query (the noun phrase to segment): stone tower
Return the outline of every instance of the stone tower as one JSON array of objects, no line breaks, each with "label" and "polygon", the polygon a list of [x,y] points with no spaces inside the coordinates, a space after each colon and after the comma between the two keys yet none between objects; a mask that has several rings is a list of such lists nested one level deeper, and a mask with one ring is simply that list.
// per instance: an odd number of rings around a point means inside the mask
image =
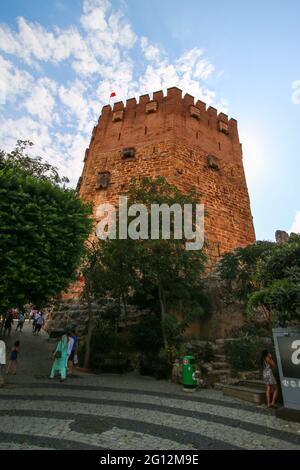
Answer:
[{"label": "stone tower", "polygon": [[243,166],[242,151],[237,128],[237,121],[211,107],[207,109],[205,103],[200,101],[194,102],[194,98],[187,93],[183,98],[181,89],[174,87],[168,89],[165,97],[162,91],[154,92],[151,100],[149,95],[140,96],[138,102],[133,98],[127,100],[126,105],[122,102],[115,103],[113,109],[108,105],[103,107],[98,123],[93,130],[90,145],[85,154],[83,171],[78,183],[78,189],[83,199],[93,203],[95,207],[104,202],[117,203],[119,191],[124,191],[132,177],[138,177],[143,175],[152,177],[160,175],[183,191],[193,186],[200,192],[208,214],[205,218],[205,240],[208,244],[210,263],[214,262],[220,255],[237,247],[244,246],[255,241],[255,236],[248,193]]}]

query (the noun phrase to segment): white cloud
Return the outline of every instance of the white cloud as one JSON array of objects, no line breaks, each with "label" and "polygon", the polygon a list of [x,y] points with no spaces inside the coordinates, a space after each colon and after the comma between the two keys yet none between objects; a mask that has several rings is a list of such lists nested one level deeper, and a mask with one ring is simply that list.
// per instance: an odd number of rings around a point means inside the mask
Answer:
[{"label": "white cloud", "polygon": [[88,14],[94,10],[98,8],[105,12],[110,8],[111,4],[112,3],[108,0],[83,0],[83,12],[86,14]]},{"label": "white cloud", "polygon": [[192,50],[188,51],[181,56],[176,62],[177,70],[182,73],[191,73],[194,68],[198,62],[199,58],[203,56],[203,50],[198,48],[193,48]]},{"label": "white cloud", "polygon": [[14,100],[18,95],[22,95],[27,92],[31,89],[33,83],[33,79],[31,75],[27,72],[23,70],[19,70],[13,63],[5,59],[0,55],[0,68],[1,72],[0,81],[0,105],[4,104],[8,101]]},{"label": "white cloud", "polygon": [[91,12],[85,15],[82,15],[81,20],[81,22],[83,26],[86,30],[105,31],[107,27],[107,24],[105,18],[105,12],[100,8],[96,8],[93,10],[91,10]]},{"label": "white cloud", "polygon": [[46,149],[50,147],[51,142],[51,138],[49,132],[48,126],[44,124],[38,122],[29,117],[25,117],[17,119],[6,119],[2,118],[0,121],[0,136],[3,147],[8,150],[12,148],[15,144],[17,139],[25,140],[30,139],[37,144],[36,147],[39,150]]},{"label": "white cloud", "polygon": [[202,79],[206,79],[213,73],[215,69],[214,65],[210,63],[207,59],[203,59],[203,60],[198,61],[195,68],[194,78]]},{"label": "white cloud", "polygon": [[289,231],[291,234],[291,232],[295,233],[299,233],[300,235],[300,211],[297,211],[294,218],[292,225]]},{"label": "white cloud", "polygon": [[41,78],[34,85],[31,93],[26,100],[24,104],[28,112],[32,115],[37,116],[41,120],[45,122],[50,122],[53,118],[53,110],[55,106],[55,95],[57,90],[57,86],[56,82],[48,78]]},{"label": "white cloud", "polygon": [[[122,10],[115,10],[109,0],[83,0],[83,11],[77,23],[66,28],[60,28],[56,26],[45,26],[22,17],[18,18],[16,31],[6,25],[0,25],[0,48],[6,56],[0,57],[1,78],[0,83],[0,104],[6,104],[0,108],[4,111],[1,123],[0,135],[2,144],[5,148],[11,148],[17,139],[30,139],[36,144],[33,151],[43,155],[75,183],[81,171],[84,151],[89,142],[92,128],[97,121],[103,105],[107,104],[111,92],[115,91],[119,100],[175,86],[210,104],[219,104],[223,111],[228,104],[204,83],[216,70],[201,48],[194,48],[185,52],[175,60],[171,60],[161,44],[152,44],[146,36],[138,37]],[[24,113],[23,117],[19,117],[20,110]]]},{"label": "white cloud", "polygon": [[146,59],[150,61],[157,61],[161,60],[161,51],[159,47],[151,44],[149,44],[149,41],[147,37],[142,37],[140,41],[141,47]]}]

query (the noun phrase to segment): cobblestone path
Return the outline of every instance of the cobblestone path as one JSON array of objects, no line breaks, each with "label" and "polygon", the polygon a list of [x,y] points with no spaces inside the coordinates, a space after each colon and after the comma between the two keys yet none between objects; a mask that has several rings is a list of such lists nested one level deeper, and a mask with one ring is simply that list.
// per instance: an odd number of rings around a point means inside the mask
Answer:
[{"label": "cobblestone path", "polygon": [[219,449],[300,449],[300,425],[286,422],[276,418],[271,410],[221,396],[221,392],[214,390],[200,390],[193,394],[185,394],[179,385],[131,374],[121,375],[96,375],[79,373],[62,384],[48,379],[51,364],[50,355],[55,345],[49,342],[45,332],[39,337],[33,337],[28,323],[22,333],[14,333],[10,342],[21,339],[21,351],[17,376],[8,376],[6,386],[0,389],[0,449],[107,449],[120,450],[124,449],[161,450],[180,449],[184,450]]}]

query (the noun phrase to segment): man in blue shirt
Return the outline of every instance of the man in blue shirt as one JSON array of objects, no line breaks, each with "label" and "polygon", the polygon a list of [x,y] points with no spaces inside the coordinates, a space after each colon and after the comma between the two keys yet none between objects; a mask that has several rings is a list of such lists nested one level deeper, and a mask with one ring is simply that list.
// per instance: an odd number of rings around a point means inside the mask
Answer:
[{"label": "man in blue shirt", "polygon": [[21,332],[24,324],[25,318],[25,317],[24,313],[20,312],[18,318],[18,323],[16,328],[16,332],[19,328]]}]

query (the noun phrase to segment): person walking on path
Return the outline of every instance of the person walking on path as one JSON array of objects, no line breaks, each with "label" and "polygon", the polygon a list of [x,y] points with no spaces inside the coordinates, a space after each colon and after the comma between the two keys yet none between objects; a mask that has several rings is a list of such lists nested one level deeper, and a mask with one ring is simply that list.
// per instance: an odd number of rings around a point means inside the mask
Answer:
[{"label": "person walking on path", "polygon": [[31,309],[29,315],[29,324],[32,322],[30,321],[34,319],[34,311],[35,310]]},{"label": "person walking on path", "polygon": [[20,351],[20,341],[16,341],[11,351],[11,352],[7,369],[7,374],[11,372],[12,374],[16,375],[17,367],[17,361],[18,355]]},{"label": "person walking on path", "polygon": [[[279,392],[277,382],[272,371],[276,366],[275,362],[271,354],[268,350],[264,350],[262,353],[263,378],[266,385],[266,390],[267,404],[268,408],[277,408],[276,404],[278,397]],[[272,393],[273,394],[272,401],[271,398]]]},{"label": "person walking on path", "polygon": [[39,315],[39,312],[35,307],[32,314],[33,321],[32,324],[32,330],[33,334],[35,332],[36,322]]},{"label": "person walking on path", "polygon": [[6,364],[6,345],[4,341],[2,340],[0,340],[0,386],[4,385],[4,380],[3,373],[2,373],[4,368]]},{"label": "person walking on path", "polygon": [[36,322],[34,331],[34,335],[38,335],[44,323],[44,317],[42,312],[39,312],[39,313],[36,319]]},{"label": "person walking on path", "polygon": [[4,328],[4,337],[5,337],[7,333],[7,337],[10,337],[12,326],[12,325],[14,321],[13,317],[13,313],[11,312],[10,312],[7,317],[5,321]]},{"label": "person walking on path", "polygon": [[25,320],[25,316],[24,313],[20,312],[18,318],[18,325],[17,323],[16,332],[19,328],[21,332],[22,331]]},{"label": "person walking on path", "polygon": [[60,375],[60,381],[62,382],[66,380],[67,367],[68,351],[68,338],[67,334],[64,334],[58,343],[53,355],[54,360],[49,379],[53,379],[55,375],[56,371],[58,371]]}]

